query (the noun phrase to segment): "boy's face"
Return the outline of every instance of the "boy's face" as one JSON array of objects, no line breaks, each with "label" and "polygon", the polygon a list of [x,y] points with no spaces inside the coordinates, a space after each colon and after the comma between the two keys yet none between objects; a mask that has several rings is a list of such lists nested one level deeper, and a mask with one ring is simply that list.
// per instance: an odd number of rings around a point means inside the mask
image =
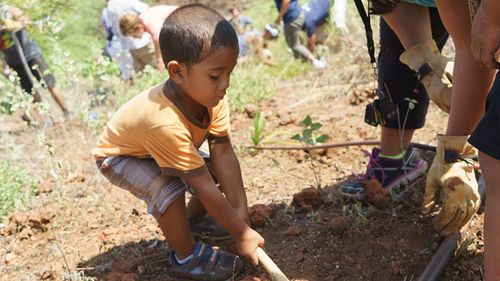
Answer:
[{"label": "boy's face", "polygon": [[183,69],[184,79],[182,79],[182,87],[185,93],[191,97],[195,101],[199,104],[206,107],[212,107],[217,105],[224,97],[229,86],[231,73],[236,64],[239,52],[237,47],[228,47],[222,46],[217,49],[210,55],[198,64],[193,65],[188,69],[184,65]]}]

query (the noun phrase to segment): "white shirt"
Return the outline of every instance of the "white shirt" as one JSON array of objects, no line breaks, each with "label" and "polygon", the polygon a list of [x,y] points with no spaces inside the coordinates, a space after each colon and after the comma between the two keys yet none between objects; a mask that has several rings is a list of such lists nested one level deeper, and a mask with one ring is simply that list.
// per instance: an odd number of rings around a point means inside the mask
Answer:
[{"label": "white shirt", "polygon": [[148,33],[144,32],[143,36],[137,39],[127,36],[123,36],[120,30],[119,25],[119,21],[122,16],[128,13],[133,12],[140,14],[147,10],[149,8],[148,5],[138,0],[109,0],[107,7],[108,18],[111,22],[111,28],[114,34],[119,38],[124,49],[138,49],[143,47],[147,45],[151,42],[151,37]]}]

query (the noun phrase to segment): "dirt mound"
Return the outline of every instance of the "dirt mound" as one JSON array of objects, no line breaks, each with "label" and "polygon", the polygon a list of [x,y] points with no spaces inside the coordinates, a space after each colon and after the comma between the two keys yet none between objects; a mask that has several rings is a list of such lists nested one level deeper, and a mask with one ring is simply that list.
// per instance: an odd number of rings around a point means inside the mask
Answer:
[{"label": "dirt mound", "polygon": [[252,226],[253,227],[262,227],[266,224],[267,220],[274,217],[280,207],[279,205],[273,204],[263,205],[265,204],[257,204],[252,206],[251,206],[249,210],[249,214]]},{"label": "dirt mound", "polygon": [[292,204],[296,209],[297,211],[301,211],[310,212],[316,209],[323,203],[323,198],[322,200],[321,195],[318,189],[314,188],[310,187],[312,188],[307,188],[296,194],[294,194]]}]

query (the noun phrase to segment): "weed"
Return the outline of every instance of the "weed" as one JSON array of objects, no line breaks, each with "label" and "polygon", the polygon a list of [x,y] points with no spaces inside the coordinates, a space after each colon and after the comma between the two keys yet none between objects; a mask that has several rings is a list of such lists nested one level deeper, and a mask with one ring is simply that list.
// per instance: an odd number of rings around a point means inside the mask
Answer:
[{"label": "weed", "polygon": [[34,193],[36,186],[28,177],[28,174],[22,167],[14,165],[8,160],[3,160],[0,165],[0,222],[9,213],[14,210],[23,207],[27,201]]},{"label": "weed", "polygon": [[344,215],[344,217],[348,218],[349,221],[351,221],[355,222],[359,224],[363,224],[367,222],[368,221],[367,217],[367,213],[364,207],[363,206],[362,202],[357,201],[353,204],[344,204],[342,207],[342,211]]},{"label": "weed", "polygon": [[257,104],[264,99],[270,96],[273,89],[271,81],[269,77],[262,73],[268,71],[266,66],[255,64],[251,64],[249,63],[245,69],[241,68],[236,68],[231,78],[231,85],[228,89],[229,103],[232,110],[241,111],[246,104]]},{"label": "weed", "polygon": [[265,127],[265,116],[262,112],[257,112],[255,118],[254,117],[253,129],[251,137],[252,142],[255,146],[272,143],[274,142],[273,139],[279,135],[286,133],[287,132],[281,131],[266,132]]},{"label": "weed", "polygon": [[261,141],[263,138],[263,132],[265,124],[264,123],[264,116],[261,112],[257,112],[255,117],[254,119],[253,128],[253,132],[251,137],[253,145],[259,145]]},{"label": "weed", "polygon": [[469,253],[470,255],[471,249],[470,251],[469,247],[474,244],[474,238],[472,237],[467,237],[459,246],[459,247],[456,252],[456,256],[458,257],[463,256]]}]

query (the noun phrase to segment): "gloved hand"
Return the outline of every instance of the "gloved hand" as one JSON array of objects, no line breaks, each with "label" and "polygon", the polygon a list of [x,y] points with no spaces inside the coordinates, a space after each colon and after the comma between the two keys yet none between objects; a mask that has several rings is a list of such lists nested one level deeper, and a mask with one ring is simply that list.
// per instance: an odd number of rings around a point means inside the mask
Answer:
[{"label": "gloved hand", "polygon": [[7,30],[15,32],[23,28],[27,20],[22,11],[15,7],[4,4],[0,4],[0,30]]},{"label": "gloved hand", "polygon": [[430,99],[443,111],[449,113],[450,107],[452,81],[453,65],[453,61],[441,55],[434,40],[429,40],[409,48],[402,53],[399,59],[411,69],[421,75],[421,81],[425,88]]},{"label": "gloved hand", "polygon": [[469,158],[470,164],[463,160],[457,159],[451,162],[445,161],[445,151],[454,151],[458,153],[457,155],[462,158],[460,155],[476,155],[476,149],[467,143],[468,136],[455,136],[437,135],[438,141],[436,155],[427,175],[423,207],[423,213],[429,213],[434,205],[441,189],[444,196],[440,212],[434,221],[434,227],[444,236],[458,232],[470,219],[478,209],[480,205],[480,196],[478,192],[478,185],[475,176],[472,162]]}]

